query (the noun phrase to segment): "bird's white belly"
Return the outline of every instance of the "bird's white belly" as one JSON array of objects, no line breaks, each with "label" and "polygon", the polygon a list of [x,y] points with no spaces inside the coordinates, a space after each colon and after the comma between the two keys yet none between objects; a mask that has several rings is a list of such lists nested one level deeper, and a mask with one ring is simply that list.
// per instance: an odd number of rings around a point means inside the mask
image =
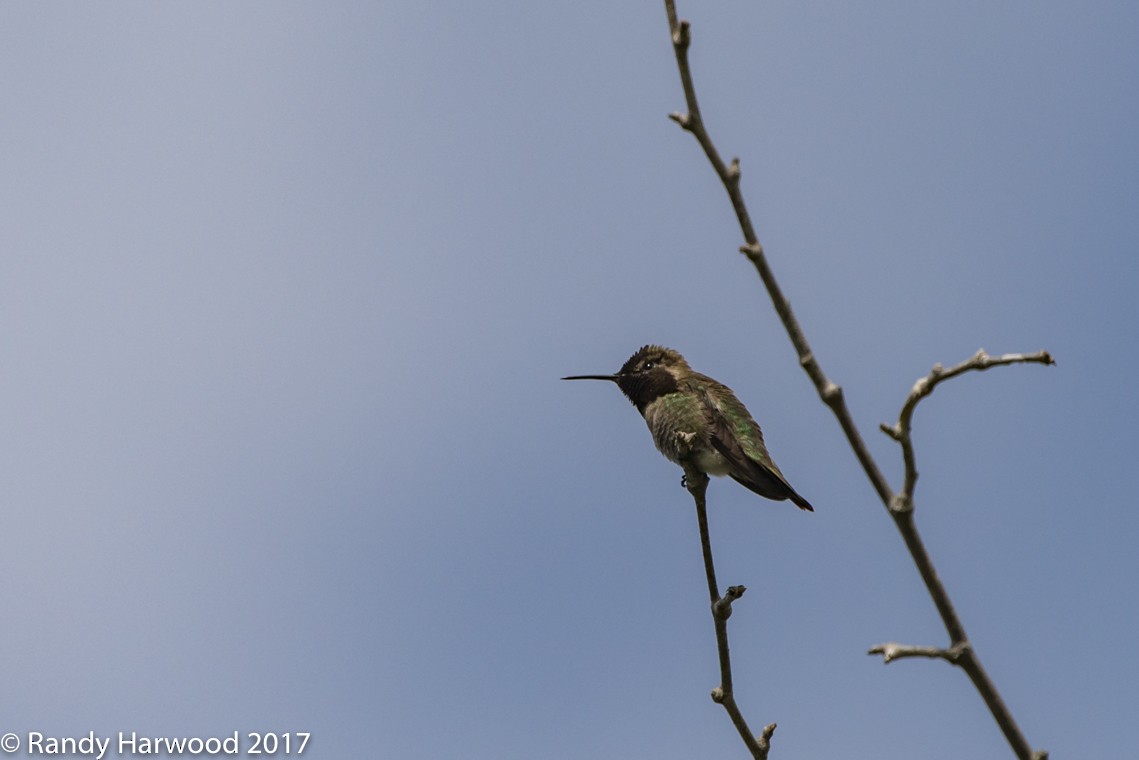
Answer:
[{"label": "bird's white belly", "polygon": [[706,450],[699,453],[696,457],[696,463],[699,469],[709,475],[722,476],[727,475],[730,470],[730,466],[727,460],[718,451],[712,450]]}]

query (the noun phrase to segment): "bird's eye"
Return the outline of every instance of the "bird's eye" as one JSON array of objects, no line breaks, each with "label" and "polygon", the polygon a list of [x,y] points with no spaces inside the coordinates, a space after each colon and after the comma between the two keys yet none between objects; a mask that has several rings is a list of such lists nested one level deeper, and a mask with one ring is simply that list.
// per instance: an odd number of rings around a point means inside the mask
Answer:
[{"label": "bird's eye", "polygon": [[643,370],[648,370],[652,369],[655,365],[655,362],[651,361],[646,361],[643,366]]}]

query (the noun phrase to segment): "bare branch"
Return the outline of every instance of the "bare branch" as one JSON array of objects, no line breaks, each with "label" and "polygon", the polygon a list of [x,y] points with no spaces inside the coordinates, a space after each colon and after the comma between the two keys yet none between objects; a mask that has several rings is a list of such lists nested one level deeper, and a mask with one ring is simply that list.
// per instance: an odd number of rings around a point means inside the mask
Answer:
[{"label": "bare branch", "polygon": [[[870,452],[845,403],[842,388],[830,380],[823,371],[773,273],[752,224],[740,188],[739,160],[734,158],[729,166],[723,162],[705,127],[696,98],[688,56],[691,39],[690,24],[678,18],[674,0],[665,0],[672,42],[688,111],[669,115],[679,125],[694,136],[723,183],[738,220],[745,242],[740,248],[759,274],[803,367],[823,402],[832,410],[855,455],[883,504],[887,507],[936,606],[952,642],[947,649],[904,647],[894,644],[893,658],[931,656],[952,662],[966,671],[1019,760],[1044,760],[1046,753],[1033,751],[977,657],[913,521],[912,492],[916,479],[910,430],[914,405],[940,382],[970,369],[983,370],[990,366],[1027,361],[1053,363],[1046,352],[1029,355],[1010,355],[994,358],[982,353],[952,370],[941,370],[914,391],[896,426],[882,426],[883,431],[903,444],[907,484],[901,493],[895,494]],[[703,531],[707,529],[701,499],[697,502]],[[709,570],[710,589],[715,599],[714,577]],[[721,664],[726,654],[726,637],[723,641]],[[722,621],[717,618],[718,633]],[[710,563],[710,549],[705,558]]]},{"label": "bare branch", "polygon": [[898,421],[892,425],[881,424],[880,428],[889,436],[901,444],[905,468],[903,486],[890,509],[912,509],[913,495],[918,475],[912,439],[912,419],[918,403],[933,392],[940,383],[970,371],[983,371],[991,367],[1020,363],[1037,363],[1054,366],[1055,361],[1048,351],[1041,351],[1030,354],[1006,354],[994,357],[981,349],[970,358],[947,370],[940,364],[935,364],[930,373],[916,381],[901,410]]},{"label": "bare branch", "polygon": [[724,707],[746,746],[755,759],[763,760],[767,758],[770,747],[770,740],[776,728],[775,722],[766,726],[758,738],[752,733],[737,704],[734,696],[727,630],[727,621],[731,614],[732,604],[742,596],[747,589],[742,586],[729,586],[724,597],[720,597],[716,578],[708,525],[706,503],[707,475],[691,467],[685,467],[685,484],[695,502],[699,526],[702,550],[715,629],[721,674],[721,683],[711,691],[711,699]]},{"label": "bare branch", "polygon": [[836,416],[859,461],[881,499],[888,504],[893,495],[891,488],[870,454],[845,404],[841,388],[829,380],[821,369],[791,308],[769,266],[752,224],[739,186],[740,172],[738,159],[733,159],[730,169],[722,160],[704,125],[696,98],[688,57],[690,42],[690,24],[686,21],[678,21],[674,0],[665,0],[675,54],[688,110],[687,114],[673,114],[669,116],[695,137],[724,185],[738,220],[746,244],[739,249],[752,263],[762,280],[797,353],[801,364],[815,385],[820,397]]},{"label": "bare branch", "polygon": [[957,664],[968,644],[963,642],[949,648],[922,646],[905,645],[894,642],[889,642],[873,646],[868,650],[868,654],[881,654],[883,658],[883,664],[889,664],[892,660],[913,657],[921,657],[933,659],[943,659],[953,664]]}]

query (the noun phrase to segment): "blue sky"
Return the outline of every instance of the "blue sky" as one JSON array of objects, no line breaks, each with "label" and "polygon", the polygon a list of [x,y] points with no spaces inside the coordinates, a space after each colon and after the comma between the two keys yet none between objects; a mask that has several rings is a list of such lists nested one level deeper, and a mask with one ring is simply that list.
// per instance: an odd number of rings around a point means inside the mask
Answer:
[{"label": "blue sky", "polygon": [[[559,383],[562,374],[613,372],[642,343],[665,343],[735,390],[762,424],[775,460],[817,513],[761,500],[728,480],[710,486],[710,517],[721,583],[749,587],[730,622],[738,700],[754,727],[778,721],[772,757],[1007,758],[1006,743],[964,675],[939,662],[882,663],[864,652],[883,640],[942,645],[946,635],[897,534],[805,375],[747,261],[725,195],[693,140],[665,117],[683,106],[662,3],[7,4],[0,11],[0,205],[0,488],[3,518],[0,733],[201,735],[307,730],[313,758],[744,757],[727,717],[707,696],[719,678],[694,514],[677,469],[657,454],[638,414],[612,386]],[[1133,742],[1139,601],[1134,441],[1139,223],[1139,7],[1129,3],[755,3],[680,3],[694,25],[692,60],[705,117],[722,153],[742,157],[744,191],[770,260],[816,351],[894,485],[901,480],[900,451],[876,427],[894,419],[915,378],[976,352],[1051,350],[1059,364],[1002,368],[945,384],[917,410],[918,524],[976,647],[1030,741],[1056,757],[1123,757]]]}]

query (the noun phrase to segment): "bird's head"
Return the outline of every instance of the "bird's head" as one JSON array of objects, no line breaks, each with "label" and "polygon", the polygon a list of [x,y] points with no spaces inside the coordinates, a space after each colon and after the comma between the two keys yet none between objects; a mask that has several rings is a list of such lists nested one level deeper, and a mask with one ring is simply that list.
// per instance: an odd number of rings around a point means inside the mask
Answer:
[{"label": "bird's head", "polygon": [[631,356],[615,375],[585,375],[564,377],[565,380],[592,379],[614,381],[643,415],[647,405],[660,396],[677,391],[681,380],[692,372],[684,357],[674,350],[656,345],[645,345]]}]

